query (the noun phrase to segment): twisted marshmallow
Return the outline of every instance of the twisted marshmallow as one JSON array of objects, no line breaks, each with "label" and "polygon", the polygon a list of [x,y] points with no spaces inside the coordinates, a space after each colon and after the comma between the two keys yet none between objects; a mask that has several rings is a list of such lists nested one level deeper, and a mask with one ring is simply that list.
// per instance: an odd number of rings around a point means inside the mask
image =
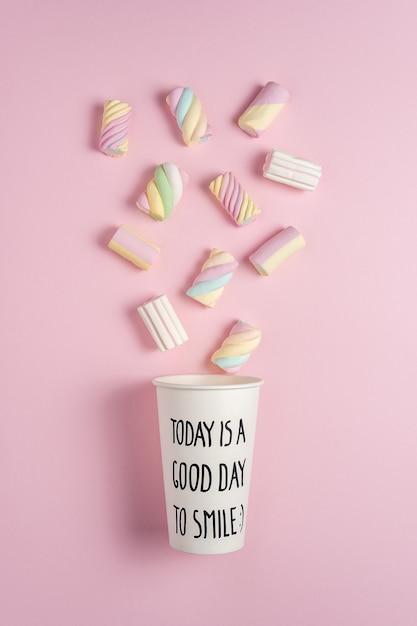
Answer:
[{"label": "twisted marshmallow", "polygon": [[210,190],[235,222],[239,226],[245,225],[255,219],[260,212],[260,210],[230,171],[220,175],[210,183],[209,188]]},{"label": "twisted marshmallow", "polygon": [[136,203],[137,207],[149,215],[156,220],[161,221],[165,220],[171,213],[174,206],[178,203],[182,196],[184,184],[188,181],[188,175],[172,163],[164,163],[156,167],[154,177],[147,185],[146,193],[142,193],[139,197]]},{"label": "twisted marshmallow", "polygon": [[191,88],[188,87],[184,88],[180,87],[175,89],[167,96],[166,100],[172,114],[176,118],[177,124],[182,133],[184,143],[188,146],[192,146],[209,139],[212,135],[212,131],[208,125],[206,116],[202,110],[201,104],[200,100],[196,97]]},{"label": "twisted marshmallow", "polygon": [[236,373],[249,358],[254,349],[259,345],[262,334],[259,328],[248,325],[245,321],[239,320],[232,328],[229,335],[223,342],[221,348],[215,351],[211,358],[211,361],[226,372],[232,374]]},{"label": "twisted marshmallow", "polygon": [[200,273],[194,281],[191,288],[185,293],[205,306],[212,308],[223,293],[225,285],[231,280],[234,270],[238,267],[238,263],[230,253],[229,253],[216,248],[211,250],[209,257],[203,265]]},{"label": "twisted marshmallow", "polygon": [[131,106],[118,100],[105,101],[104,107],[100,137],[99,144],[100,151],[109,156],[116,157],[120,157],[126,155],[128,148],[128,129],[131,113]]}]

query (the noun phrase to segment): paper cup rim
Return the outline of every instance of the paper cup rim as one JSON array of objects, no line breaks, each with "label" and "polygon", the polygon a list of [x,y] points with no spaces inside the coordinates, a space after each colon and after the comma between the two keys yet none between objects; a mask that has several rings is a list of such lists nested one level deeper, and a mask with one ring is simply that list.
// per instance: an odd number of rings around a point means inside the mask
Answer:
[{"label": "paper cup rim", "polygon": [[263,379],[251,376],[212,374],[183,374],[179,375],[170,375],[158,377],[151,381],[157,387],[176,389],[211,390],[215,389],[220,390],[237,389],[258,387],[265,383]]}]

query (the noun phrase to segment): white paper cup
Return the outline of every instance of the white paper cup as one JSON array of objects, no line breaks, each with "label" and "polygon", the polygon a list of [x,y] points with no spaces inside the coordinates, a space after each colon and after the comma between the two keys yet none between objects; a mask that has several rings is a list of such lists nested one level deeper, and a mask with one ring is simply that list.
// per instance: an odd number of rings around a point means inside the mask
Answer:
[{"label": "white paper cup", "polygon": [[179,375],[159,377],[152,381],[156,385],[164,484],[170,547],[182,551],[197,554],[218,554],[236,551],[244,546],[248,502],[259,393],[263,379],[243,376],[213,375]]}]

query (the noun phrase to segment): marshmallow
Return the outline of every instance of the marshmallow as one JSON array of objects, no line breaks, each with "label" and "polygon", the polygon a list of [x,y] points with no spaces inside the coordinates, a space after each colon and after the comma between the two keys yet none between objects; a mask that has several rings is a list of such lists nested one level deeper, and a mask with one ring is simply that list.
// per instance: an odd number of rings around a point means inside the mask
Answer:
[{"label": "marshmallow", "polygon": [[248,325],[245,321],[239,320],[232,328],[228,336],[223,342],[221,348],[215,351],[210,360],[227,373],[232,374],[236,373],[249,358],[254,349],[259,345],[262,334],[259,328]]},{"label": "marshmallow", "polygon": [[156,220],[161,221],[165,220],[171,213],[173,209],[182,197],[184,185],[188,180],[188,175],[182,171],[175,165],[167,162],[160,165],[155,169],[154,177],[147,185],[146,193],[142,193],[139,197],[136,203],[138,208],[149,215]]},{"label": "marshmallow", "polygon": [[166,295],[161,295],[146,302],[137,308],[138,312],[155,342],[158,348],[162,351],[166,351],[182,344],[189,339],[179,319]]},{"label": "marshmallow", "polygon": [[99,150],[108,156],[117,157],[121,157],[126,155],[128,148],[128,130],[131,114],[131,106],[118,100],[105,101],[104,107],[101,130],[99,142]]},{"label": "marshmallow", "polygon": [[300,189],[314,191],[322,174],[322,169],[320,165],[314,162],[306,160],[285,152],[273,149],[266,157],[263,169],[263,177]]},{"label": "marshmallow", "polygon": [[212,193],[235,222],[239,226],[245,225],[252,221],[260,214],[260,210],[257,206],[251,199],[236,178],[231,172],[226,172],[220,175],[210,183],[209,188]]},{"label": "marshmallow", "polygon": [[141,236],[129,227],[125,225],[121,225],[115,233],[109,243],[108,247],[143,270],[148,270],[160,252],[160,248],[151,242]]},{"label": "marshmallow", "polygon": [[212,131],[208,125],[206,116],[202,109],[200,100],[195,95],[191,88],[187,87],[178,87],[169,93],[166,100],[172,114],[176,118],[177,124],[182,133],[184,143],[188,146],[192,146],[209,139],[212,135]]},{"label": "marshmallow", "polygon": [[252,263],[259,274],[266,276],[270,275],[281,263],[301,249],[305,247],[305,241],[301,234],[293,227],[289,226],[276,234],[265,243],[255,252],[249,258],[250,262]]},{"label": "marshmallow", "polygon": [[186,294],[209,308],[213,308],[223,292],[226,284],[231,280],[234,270],[238,267],[238,263],[230,253],[229,253],[216,248],[211,250],[209,257],[203,265],[200,273],[194,281],[191,287]]},{"label": "marshmallow", "polygon": [[264,86],[249,106],[240,117],[238,121],[239,127],[251,136],[257,138],[267,129],[281,110],[289,98],[289,93],[284,87],[275,82],[270,81]]}]

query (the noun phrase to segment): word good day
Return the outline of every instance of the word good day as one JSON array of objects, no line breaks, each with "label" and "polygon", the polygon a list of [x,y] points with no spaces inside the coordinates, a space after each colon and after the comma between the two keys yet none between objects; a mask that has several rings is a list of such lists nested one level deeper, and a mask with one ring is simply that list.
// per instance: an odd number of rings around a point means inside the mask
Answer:
[{"label": "word good day", "polygon": [[[193,463],[188,465],[184,462],[173,461],[172,470],[172,478],[174,487],[181,490],[190,489],[191,492],[199,491],[204,493],[210,490],[213,486],[220,492],[242,487],[244,483],[244,473],[246,458],[242,462],[238,460],[231,463],[233,464],[219,463],[216,468],[216,472],[208,465],[204,463],[202,464]],[[217,480],[214,479],[217,473]]]}]

